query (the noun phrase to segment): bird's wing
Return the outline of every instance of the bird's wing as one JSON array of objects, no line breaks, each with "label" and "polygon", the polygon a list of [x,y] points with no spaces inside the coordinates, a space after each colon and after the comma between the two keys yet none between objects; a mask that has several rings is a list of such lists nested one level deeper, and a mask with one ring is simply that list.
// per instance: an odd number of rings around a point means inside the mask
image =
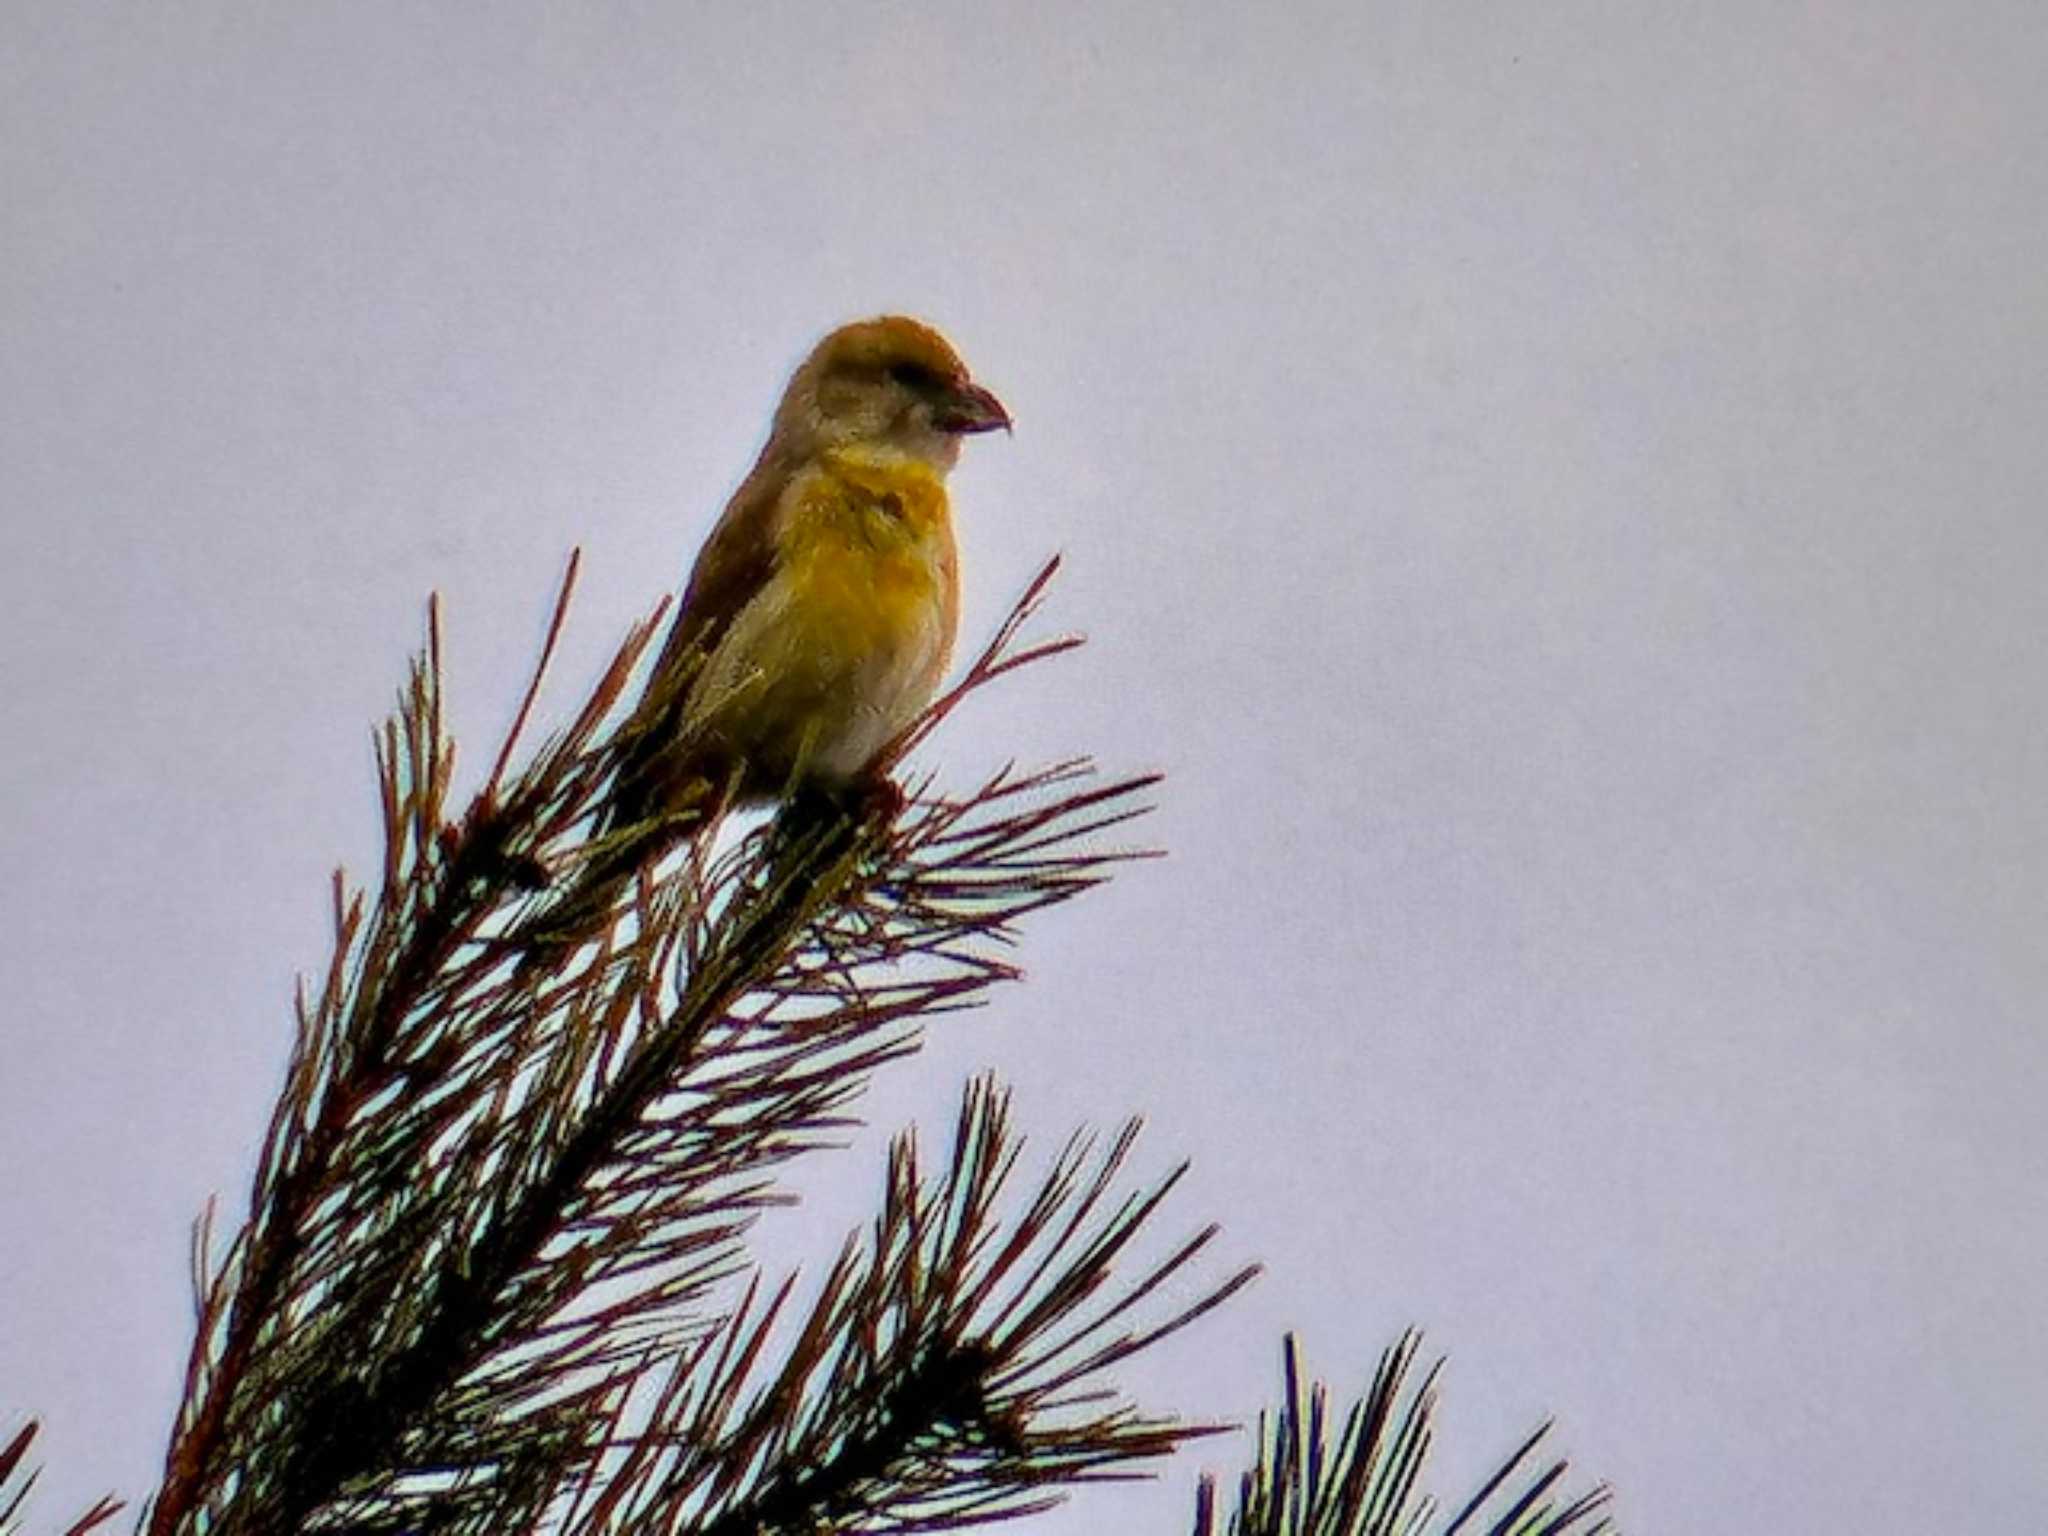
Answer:
[{"label": "bird's wing", "polygon": [[678,737],[694,679],[741,611],[773,579],[778,557],[775,521],[788,474],[764,458],[732,497],[697,558],[679,608],[636,713],[625,733],[617,782],[604,822],[612,831],[660,813],[673,790],[705,770],[707,766],[678,760]]}]

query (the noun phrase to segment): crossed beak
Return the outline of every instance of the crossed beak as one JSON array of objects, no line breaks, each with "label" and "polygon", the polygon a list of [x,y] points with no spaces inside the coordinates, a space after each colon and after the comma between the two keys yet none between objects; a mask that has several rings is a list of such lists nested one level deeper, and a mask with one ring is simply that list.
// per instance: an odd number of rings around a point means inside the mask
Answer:
[{"label": "crossed beak", "polygon": [[1010,431],[1013,423],[1006,409],[993,394],[976,384],[965,382],[949,388],[938,404],[933,417],[935,425],[943,432],[962,435],[982,433],[998,429]]}]

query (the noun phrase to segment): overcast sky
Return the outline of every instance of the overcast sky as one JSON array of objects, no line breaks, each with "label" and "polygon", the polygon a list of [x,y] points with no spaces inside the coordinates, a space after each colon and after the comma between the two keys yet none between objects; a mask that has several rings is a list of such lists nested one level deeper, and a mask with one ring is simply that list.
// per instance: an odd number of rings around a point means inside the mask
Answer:
[{"label": "overcast sky", "polygon": [[[1248,1416],[1273,1392],[1283,1329],[1348,1391],[1410,1321],[1451,1354],[1439,1488],[1454,1494],[1542,1416],[1635,1532],[2039,1530],[2048,1498],[2048,943],[2046,485],[2048,481],[2048,7],[1908,4],[760,5],[15,4],[0,35],[0,998],[0,1425],[46,1417],[45,1529],[101,1491],[149,1491],[190,1340],[186,1227],[210,1192],[237,1208],[287,1048],[291,978],[324,963],[327,871],[377,856],[368,728],[393,697],[430,588],[446,598],[454,724],[474,773],[510,713],[567,550],[588,562],[555,707],[680,573],[755,448],[788,367],[832,323],[901,308],[939,323],[1017,416],[1015,438],[974,441],[955,483],[971,638],[984,634],[1047,552],[1068,554],[1050,618],[1093,635],[1088,651],[984,698],[929,749],[961,771],[1076,752],[1169,774],[1150,832],[1172,852],[1028,932],[1028,982],[938,1036],[869,1099],[878,1138],[799,1178],[811,1200],[772,1234],[780,1253],[829,1247],[877,1189],[880,1131],[944,1112],[969,1071],[1003,1069],[1045,1151],[1073,1124],[1149,1116],[1139,1166],[1197,1165],[1166,1226],[1223,1221],[1222,1265],[1263,1259],[1259,1286],[1126,1379],[1154,1405]],[[1086,1496],[1039,1531],[1184,1530],[1196,1465],[1238,1466],[1239,1441],[1177,1463],[1159,1485]]]}]

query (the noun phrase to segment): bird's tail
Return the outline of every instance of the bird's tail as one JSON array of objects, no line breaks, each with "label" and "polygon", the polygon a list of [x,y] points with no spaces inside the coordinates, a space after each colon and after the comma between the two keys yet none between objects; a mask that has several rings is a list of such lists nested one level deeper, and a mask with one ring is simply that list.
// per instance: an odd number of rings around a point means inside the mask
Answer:
[{"label": "bird's tail", "polygon": [[[903,796],[892,780],[880,777],[831,791],[796,790],[782,802],[768,833],[767,874],[761,889],[768,903],[762,914],[791,912],[820,898],[820,881],[833,883],[877,833],[887,828],[901,809]],[[565,892],[512,931],[503,942],[520,952],[518,975],[523,978],[559,963],[606,930],[629,883],[680,841],[704,829],[708,809],[701,804],[620,828],[595,842]]]},{"label": "bird's tail", "polygon": [[519,976],[523,978],[564,959],[608,928],[628,884],[669,850],[704,826],[707,810],[701,804],[619,827],[596,840],[575,870],[567,889],[513,929],[501,942],[520,953]]}]

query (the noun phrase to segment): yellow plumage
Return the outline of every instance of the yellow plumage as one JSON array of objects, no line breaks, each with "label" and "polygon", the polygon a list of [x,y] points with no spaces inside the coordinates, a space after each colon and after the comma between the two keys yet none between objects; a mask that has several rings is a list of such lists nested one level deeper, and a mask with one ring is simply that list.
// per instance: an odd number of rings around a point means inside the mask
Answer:
[{"label": "yellow plumage", "polygon": [[735,617],[696,677],[679,738],[701,734],[745,765],[745,779],[764,792],[811,782],[852,782],[932,698],[949,661],[958,615],[956,555],[945,485],[927,463],[850,448],[829,453],[789,484],[778,509],[778,568]]},{"label": "yellow plumage", "polygon": [[947,668],[958,620],[957,561],[945,482],[966,435],[1010,427],[1009,416],[936,331],[912,319],[891,316],[843,326],[823,339],[791,377],[756,465],[732,497],[696,561],[675,622],[622,744],[614,794],[601,819],[599,848],[572,891],[532,928],[547,944],[574,935],[608,908],[621,880],[687,830],[706,806],[731,792],[742,801],[862,791],[882,751],[932,699]]}]

